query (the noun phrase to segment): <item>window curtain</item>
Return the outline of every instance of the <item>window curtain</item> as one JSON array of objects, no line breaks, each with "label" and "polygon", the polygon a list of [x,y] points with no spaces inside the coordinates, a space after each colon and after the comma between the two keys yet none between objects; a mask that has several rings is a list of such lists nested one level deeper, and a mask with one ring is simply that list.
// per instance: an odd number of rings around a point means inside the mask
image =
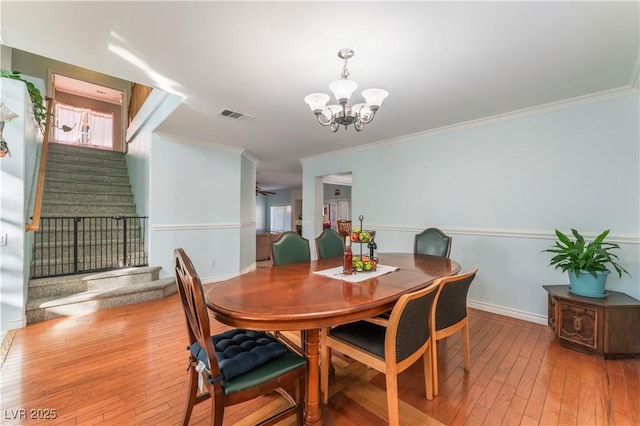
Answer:
[{"label": "window curtain", "polygon": [[[91,110],[86,108],[82,108],[56,103],[55,110],[55,126],[54,138],[58,143],[88,145],[101,148],[112,149],[113,143],[113,113],[105,113]],[[72,130],[65,131],[63,126],[66,126]]]}]

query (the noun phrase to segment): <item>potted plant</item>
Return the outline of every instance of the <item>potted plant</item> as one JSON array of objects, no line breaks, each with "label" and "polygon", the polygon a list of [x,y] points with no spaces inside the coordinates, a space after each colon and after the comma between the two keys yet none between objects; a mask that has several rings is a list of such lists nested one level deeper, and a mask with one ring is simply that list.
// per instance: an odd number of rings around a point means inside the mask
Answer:
[{"label": "potted plant", "polygon": [[619,257],[611,251],[620,248],[618,244],[606,242],[604,241],[610,230],[605,230],[589,243],[581,236],[577,230],[572,229],[573,239],[556,229],[555,232],[558,239],[553,246],[543,251],[555,254],[548,265],[568,273],[570,285],[569,289],[571,293],[586,297],[603,298],[607,296],[605,289],[607,275],[611,272],[608,266],[613,268],[621,278],[623,272],[631,276],[617,261]]}]

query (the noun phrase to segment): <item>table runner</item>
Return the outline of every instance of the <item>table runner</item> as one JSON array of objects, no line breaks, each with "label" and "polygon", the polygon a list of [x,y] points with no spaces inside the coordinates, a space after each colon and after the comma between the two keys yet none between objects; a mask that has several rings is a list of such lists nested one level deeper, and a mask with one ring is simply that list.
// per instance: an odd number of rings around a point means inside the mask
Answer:
[{"label": "table runner", "polygon": [[399,269],[398,267],[382,265],[378,264],[375,271],[368,271],[356,272],[352,275],[342,275],[343,268],[342,266],[318,271],[314,271],[314,274],[322,275],[330,278],[353,283],[364,281],[368,279],[377,277]]}]

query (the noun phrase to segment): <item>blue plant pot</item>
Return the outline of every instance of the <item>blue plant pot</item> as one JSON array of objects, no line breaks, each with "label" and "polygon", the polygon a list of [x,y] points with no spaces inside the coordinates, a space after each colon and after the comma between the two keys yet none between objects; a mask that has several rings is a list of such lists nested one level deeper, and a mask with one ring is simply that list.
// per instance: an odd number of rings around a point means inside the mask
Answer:
[{"label": "blue plant pot", "polygon": [[568,272],[570,285],[569,292],[580,296],[595,298],[604,298],[608,296],[608,294],[605,290],[606,280],[610,271],[601,272],[596,272],[597,277],[595,277],[588,272],[581,270],[578,278],[573,270]]}]

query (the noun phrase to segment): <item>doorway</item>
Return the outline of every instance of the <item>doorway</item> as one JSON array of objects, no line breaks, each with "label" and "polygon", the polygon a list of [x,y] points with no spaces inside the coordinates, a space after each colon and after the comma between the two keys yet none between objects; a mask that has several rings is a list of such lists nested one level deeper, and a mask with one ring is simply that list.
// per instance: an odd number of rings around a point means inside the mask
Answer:
[{"label": "doorway", "polygon": [[123,127],[123,106],[124,92],[89,82],[69,77],[59,74],[51,74],[54,103],[53,141],[60,143],[78,145],[107,150],[123,151],[124,132]]}]

